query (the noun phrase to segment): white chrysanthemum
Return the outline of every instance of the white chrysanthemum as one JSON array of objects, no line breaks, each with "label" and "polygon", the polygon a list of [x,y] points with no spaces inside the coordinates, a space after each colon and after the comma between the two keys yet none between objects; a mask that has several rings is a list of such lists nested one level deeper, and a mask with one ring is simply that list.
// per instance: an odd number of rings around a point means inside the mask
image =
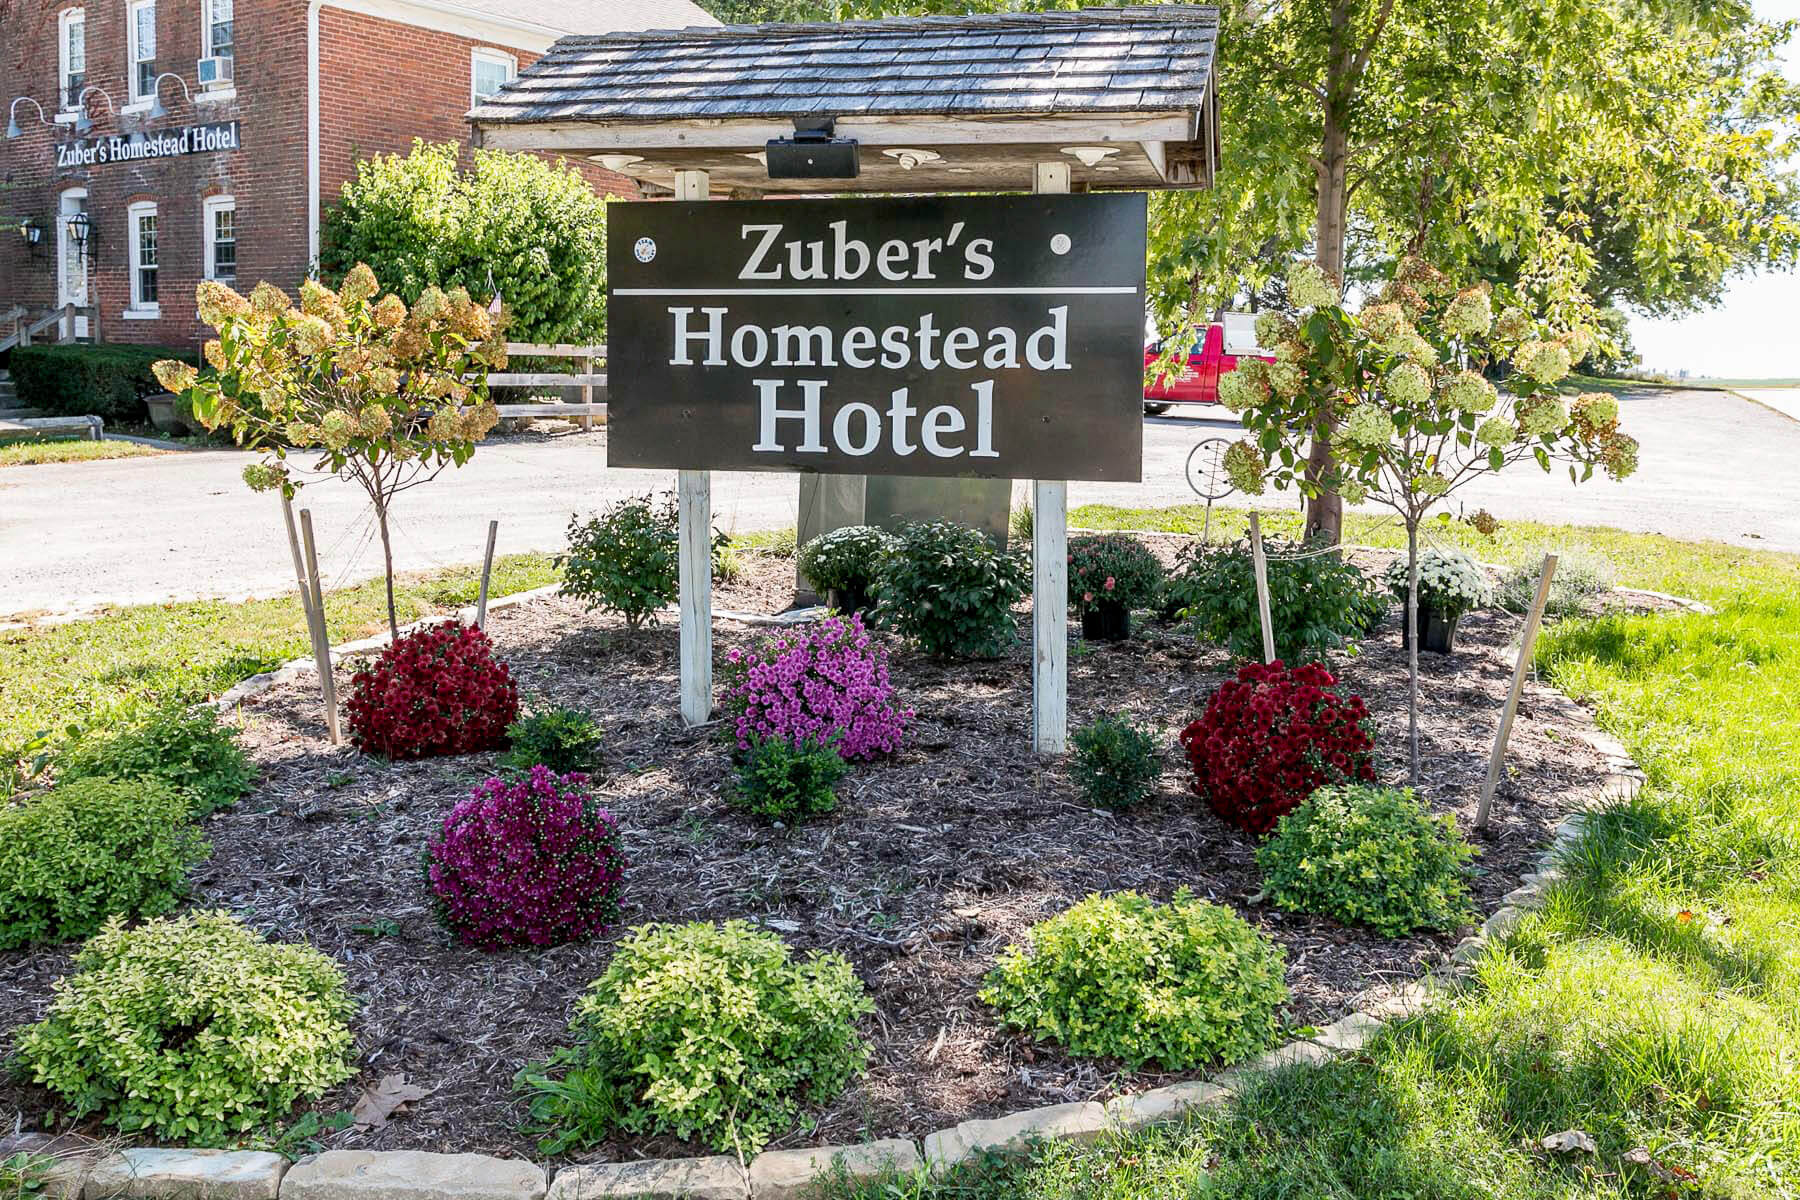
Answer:
[{"label": "white chrysanthemum", "polygon": [[1422,405],[1430,396],[1430,378],[1418,364],[1409,361],[1396,366],[1387,373],[1384,380],[1384,390],[1387,397],[1392,403],[1412,408]]},{"label": "white chrysanthemum", "polygon": [[[1479,566],[1468,556],[1459,551],[1428,548],[1419,554],[1419,589],[1422,608],[1459,613],[1494,604],[1494,590]],[[1383,573],[1383,581],[1394,594],[1403,598],[1407,595],[1409,572],[1407,558],[1401,557],[1390,563]]]},{"label": "white chrysanthemum", "polygon": [[1456,337],[1486,336],[1493,323],[1493,313],[1487,292],[1480,288],[1469,288],[1458,294],[1447,307],[1444,316],[1444,327]]},{"label": "white chrysanthemum", "polygon": [[1516,429],[1510,421],[1499,417],[1491,417],[1478,427],[1475,434],[1477,441],[1484,445],[1495,448],[1503,448],[1511,444],[1516,438]]},{"label": "white chrysanthemum", "polygon": [[1292,264],[1287,274],[1289,299],[1295,306],[1303,308],[1329,306],[1339,303],[1340,294],[1336,285],[1323,269],[1314,261],[1302,261]]},{"label": "white chrysanthemum", "polygon": [[1479,373],[1474,371],[1463,371],[1452,378],[1446,385],[1443,392],[1444,407],[1454,411],[1475,414],[1483,414],[1491,411],[1497,399],[1497,392],[1493,385]]},{"label": "white chrysanthemum", "polygon": [[1392,441],[1396,431],[1395,423],[1389,415],[1372,404],[1360,404],[1352,408],[1343,425],[1341,433],[1344,440],[1351,445],[1369,448],[1385,446]]}]

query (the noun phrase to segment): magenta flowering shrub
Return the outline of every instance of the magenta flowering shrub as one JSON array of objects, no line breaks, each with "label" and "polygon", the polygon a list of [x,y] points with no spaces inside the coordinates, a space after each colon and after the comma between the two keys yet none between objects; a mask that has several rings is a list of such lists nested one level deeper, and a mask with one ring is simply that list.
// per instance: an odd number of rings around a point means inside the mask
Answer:
[{"label": "magenta flowering shrub", "polygon": [[452,809],[427,853],[427,876],[442,921],[463,943],[486,950],[526,945],[548,946],[598,935],[618,916],[616,895],[627,860],[620,847],[617,821],[590,795],[585,774],[558,775],[540,764],[524,774],[488,778]]},{"label": "magenta flowering shrub", "polygon": [[830,617],[808,631],[780,636],[751,651],[733,649],[728,656],[727,687],[723,703],[734,716],[738,748],[749,749],[753,739],[777,738],[796,745],[809,738],[832,744],[844,760],[865,760],[897,750],[913,711],[895,706],[884,649],[874,643],[858,615]]}]

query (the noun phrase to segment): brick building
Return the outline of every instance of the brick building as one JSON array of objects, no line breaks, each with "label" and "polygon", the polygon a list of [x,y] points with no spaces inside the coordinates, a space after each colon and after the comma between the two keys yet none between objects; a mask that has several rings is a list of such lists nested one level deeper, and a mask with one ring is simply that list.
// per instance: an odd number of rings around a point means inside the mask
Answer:
[{"label": "brick building", "polygon": [[[95,304],[104,341],[189,345],[203,334],[193,311],[194,286],[203,277],[296,286],[317,256],[320,216],[362,156],[407,149],[415,138],[467,141],[466,112],[564,34],[717,24],[688,0],[0,0],[0,102],[9,106],[7,138],[0,142],[0,312]],[[624,193],[634,185],[591,164],[581,164],[597,188]],[[89,336],[84,317],[73,334]]]}]

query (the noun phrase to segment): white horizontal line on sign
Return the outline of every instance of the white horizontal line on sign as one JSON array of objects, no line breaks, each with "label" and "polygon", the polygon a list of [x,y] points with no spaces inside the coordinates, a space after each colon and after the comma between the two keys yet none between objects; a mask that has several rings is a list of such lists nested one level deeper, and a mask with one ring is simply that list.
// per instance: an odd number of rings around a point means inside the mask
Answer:
[{"label": "white horizontal line on sign", "polygon": [[942,295],[1137,295],[1139,288],[1132,286],[1070,286],[1066,287],[1010,287],[992,288],[970,287],[908,288],[623,288],[612,291],[614,296],[740,296],[763,295],[824,296],[838,295],[857,296]]}]

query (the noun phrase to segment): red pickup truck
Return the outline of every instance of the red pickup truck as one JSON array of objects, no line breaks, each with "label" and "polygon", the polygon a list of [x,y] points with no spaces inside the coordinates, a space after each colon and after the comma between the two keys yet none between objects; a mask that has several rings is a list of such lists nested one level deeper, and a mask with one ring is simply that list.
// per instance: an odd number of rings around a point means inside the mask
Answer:
[{"label": "red pickup truck", "polygon": [[1174,373],[1158,376],[1150,372],[1162,355],[1166,345],[1160,340],[1146,345],[1144,362],[1147,380],[1144,391],[1144,406],[1147,414],[1165,413],[1173,404],[1213,404],[1218,402],[1217,386],[1220,376],[1235,369],[1239,357],[1257,357],[1273,362],[1272,354],[1256,345],[1253,313],[1225,313],[1222,321],[1209,324],[1202,337],[1189,348],[1185,363]]}]

